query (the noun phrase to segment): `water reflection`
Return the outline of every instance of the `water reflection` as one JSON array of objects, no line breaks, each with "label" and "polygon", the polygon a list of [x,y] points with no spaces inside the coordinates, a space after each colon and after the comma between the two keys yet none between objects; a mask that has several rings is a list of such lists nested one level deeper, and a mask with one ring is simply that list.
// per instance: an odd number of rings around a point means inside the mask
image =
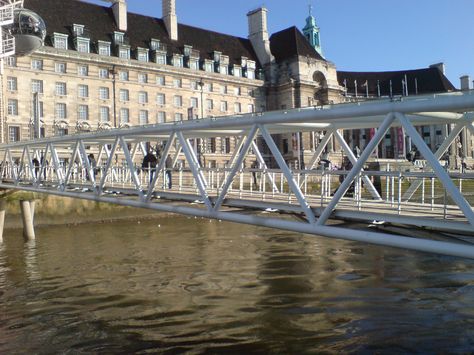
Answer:
[{"label": "water reflection", "polygon": [[0,353],[55,353],[59,352],[112,353],[217,353],[400,352],[468,352],[474,341],[474,316],[471,305],[474,300],[474,263],[464,260],[405,252],[322,238],[311,237],[267,229],[200,219],[166,218],[160,220],[38,229],[36,243],[24,244],[20,235],[8,235],[0,251]]}]

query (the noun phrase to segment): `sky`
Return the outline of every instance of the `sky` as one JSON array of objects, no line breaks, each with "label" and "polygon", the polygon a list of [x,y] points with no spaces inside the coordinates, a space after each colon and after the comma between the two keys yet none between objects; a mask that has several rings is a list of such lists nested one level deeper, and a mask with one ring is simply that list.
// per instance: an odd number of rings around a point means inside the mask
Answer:
[{"label": "sky", "polygon": [[[176,0],[178,22],[236,36],[247,38],[248,30],[246,13],[264,5],[268,10],[268,26],[270,34],[292,26],[302,29],[309,11],[309,3],[321,32],[321,41],[325,58],[335,64],[338,70],[355,71],[383,71],[425,68],[432,64],[444,62],[446,67],[446,74],[455,87],[459,87],[459,77],[468,74],[474,81],[474,0],[276,0],[235,0],[231,1],[215,0]],[[129,12],[161,18],[161,0],[127,0]],[[89,2],[109,6],[109,3],[98,0],[83,0]]]}]

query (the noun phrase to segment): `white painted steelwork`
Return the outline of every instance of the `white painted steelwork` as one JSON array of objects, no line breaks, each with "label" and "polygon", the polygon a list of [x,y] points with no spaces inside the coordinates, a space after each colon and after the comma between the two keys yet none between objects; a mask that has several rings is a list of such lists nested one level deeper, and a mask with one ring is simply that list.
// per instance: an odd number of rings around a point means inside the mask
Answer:
[{"label": "white painted steelwork", "polygon": [[[442,242],[416,237],[415,228],[430,229],[438,238],[443,232],[463,234],[467,238],[474,237],[474,215],[472,207],[474,196],[474,174],[445,171],[438,160],[463,129],[473,130],[474,92],[464,92],[390,100],[385,100],[254,114],[153,125],[34,140],[0,145],[2,188],[32,191],[151,209],[272,227],[306,233],[451,255],[474,258],[474,247],[467,242]],[[425,171],[370,171],[364,166],[389,127],[402,126],[431,168]],[[284,160],[271,135],[282,133],[316,131],[326,131],[321,144],[316,148],[307,170],[292,170]],[[224,169],[203,168],[190,141],[197,138],[240,136],[228,168]],[[335,171],[313,168],[332,136],[337,138],[353,165],[352,171]],[[413,127],[418,125],[456,124],[456,128],[434,155]],[[410,237],[388,234],[349,225],[344,228],[327,223],[330,218],[369,224],[375,220],[409,227],[406,232]],[[358,158],[351,152],[340,130],[377,127],[376,133]],[[146,142],[166,143],[156,170],[140,169]],[[269,169],[254,141],[260,134],[271,151],[279,169]],[[249,156],[252,147],[252,154],[259,162],[259,168],[243,168],[243,160]],[[377,190],[371,181],[377,178],[384,182],[385,189]],[[172,173],[173,188],[169,190],[165,179]],[[172,159],[173,172],[164,162],[169,155]],[[98,158],[98,166],[87,156],[92,153]],[[339,175],[344,175],[345,179],[336,191]],[[347,189],[355,184],[353,196],[347,196]],[[407,180],[413,182],[403,197]],[[31,163],[34,157],[42,162],[38,165]],[[185,168],[177,164],[179,158],[185,162]],[[262,215],[251,210],[270,212]]]}]

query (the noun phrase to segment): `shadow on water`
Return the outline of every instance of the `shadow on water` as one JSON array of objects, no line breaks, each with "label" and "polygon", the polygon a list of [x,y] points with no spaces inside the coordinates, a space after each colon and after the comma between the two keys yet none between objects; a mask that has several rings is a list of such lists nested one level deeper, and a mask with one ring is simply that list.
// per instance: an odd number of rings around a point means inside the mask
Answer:
[{"label": "shadow on water", "polygon": [[474,310],[474,264],[470,261],[363,245],[355,243],[300,235],[269,229],[191,218],[172,217],[153,220],[39,229],[36,242],[24,243],[20,231],[9,232],[0,248],[0,353],[205,353],[356,353],[469,352],[474,346]]}]

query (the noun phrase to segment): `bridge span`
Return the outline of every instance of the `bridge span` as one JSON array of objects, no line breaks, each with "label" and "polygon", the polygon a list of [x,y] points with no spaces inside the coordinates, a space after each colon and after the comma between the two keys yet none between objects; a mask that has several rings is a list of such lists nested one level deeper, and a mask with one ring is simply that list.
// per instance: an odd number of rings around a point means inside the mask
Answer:
[{"label": "bridge span", "polygon": [[[456,93],[391,99],[206,119],[194,120],[45,138],[0,145],[1,173],[0,189],[21,190],[103,202],[282,229],[315,235],[470,258],[474,258],[474,171],[450,171],[439,161],[464,129],[474,135],[474,92]],[[386,161],[383,169],[371,170],[367,163],[390,127],[401,127],[427,163],[422,169]],[[279,133],[325,131],[320,143],[315,149],[310,163],[299,169],[290,169],[273,138]],[[195,145],[197,139],[230,136],[239,137],[227,168],[207,168],[202,166]],[[324,168],[319,162],[328,143],[334,136],[352,166],[350,170]],[[417,126],[448,125],[451,132],[435,153],[431,151],[418,131]],[[375,133],[359,156],[355,155],[344,138],[343,130],[373,128]],[[149,144],[164,144],[156,168],[142,169],[141,162]],[[274,167],[262,155],[255,139],[260,136],[268,147]],[[246,158],[259,162],[250,168],[243,166]],[[25,206],[26,220],[32,221],[31,209]],[[94,153],[94,161],[88,157]]]}]

